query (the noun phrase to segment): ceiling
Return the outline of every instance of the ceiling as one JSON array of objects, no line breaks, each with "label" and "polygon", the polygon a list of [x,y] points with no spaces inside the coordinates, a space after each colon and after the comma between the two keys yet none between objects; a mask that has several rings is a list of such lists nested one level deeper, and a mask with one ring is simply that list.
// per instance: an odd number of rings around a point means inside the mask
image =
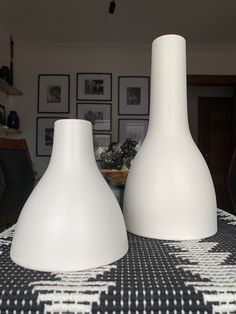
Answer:
[{"label": "ceiling", "polygon": [[179,34],[185,37],[188,43],[195,45],[236,45],[236,0],[230,0],[117,0],[117,4],[114,16],[107,13],[110,0],[42,0],[38,1],[32,0],[0,0],[0,26],[9,33],[12,33],[15,40],[36,42],[98,44],[104,43],[111,44],[128,44],[149,45],[155,37],[163,34],[172,33]]}]

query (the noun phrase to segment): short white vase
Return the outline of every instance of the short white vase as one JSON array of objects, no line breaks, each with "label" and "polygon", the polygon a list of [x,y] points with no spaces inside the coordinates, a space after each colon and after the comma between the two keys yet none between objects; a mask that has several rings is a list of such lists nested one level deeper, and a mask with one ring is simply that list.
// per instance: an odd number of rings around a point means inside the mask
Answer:
[{"label": "short white vase", "polygon": [[10,252],[11,259],[21,266],[31,269],[43,271],[73,271],[93,268],[111,263],[123,257],[128,249],[127,234],[123,217],[121,210],[115,197],[99,171],[94,156],[92,134],[92,126],[90,122],[82,120],[66,120],[57,120],[55,124],[53,149],[51,159],[47,170],[27,201],[18,220]]},{"label": "short white vase", "polygon": [[147,135],[140,149],[135,158],[127,179],[124,196],[124,215],[128,231],[145,237],[174,240],[197,239],[211,236],[217,232],[217,225],[216,198],[211,176],[205,161],[194,142],[191,136],[188,124],[187,109],[186,74],[186,48],[185,39],[177,35],[165,35],[153,41],[152,52],[151,95],[150,118]]}]

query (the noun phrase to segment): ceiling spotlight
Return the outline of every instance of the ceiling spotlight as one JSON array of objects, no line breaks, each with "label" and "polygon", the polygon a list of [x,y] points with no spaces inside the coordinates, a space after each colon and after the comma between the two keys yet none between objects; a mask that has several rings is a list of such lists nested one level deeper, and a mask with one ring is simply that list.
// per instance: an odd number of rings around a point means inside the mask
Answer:
[{"label": "ceiling spotlight", "polygon": [[113,1],[110,1],[109,8],[108,12],[110,13],[108,14],[114,14],[116,6],[115,0],[111,0]]}]

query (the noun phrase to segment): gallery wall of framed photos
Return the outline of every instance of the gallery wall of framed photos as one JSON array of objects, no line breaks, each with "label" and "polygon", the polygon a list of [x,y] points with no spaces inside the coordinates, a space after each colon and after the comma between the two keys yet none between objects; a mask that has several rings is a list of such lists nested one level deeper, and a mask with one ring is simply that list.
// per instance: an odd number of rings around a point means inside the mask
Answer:
[{"label": "gallery wall of framed photos", "polygon": [[126,138],[130,138],[137,141],[140,145],[143,141],[147,132],[150,102],[150,80],[149,76],[119,76],[118,79],[118,142],[124,142]]},{"label": "gallery wall of framed photos", "polygon": [[[92,124],[94,145],[95,153],[99,147],[107,149],[111,142],[124,142],[127,137],[142,143],[146,134],[148,126],[150,91],[150,78],[147,76],[117,76],[113,78],[111,73],[105,73],[77,72],[73,81],[70,74],[38,74],[37,111],[38,115],[36,118],[36,156],[41,157],[47,157],[51,155],[53,140],[54,126],[54,122],[59,119],[72,118],[89,120]],[[112,92],[113,88],[117,88],[117,98],[116,102],[112,103]],[[71,94],[71,79],[73,85],[75,82],[75,95]],[[116,112],[117,116],[113,116],[114,103],[117,104]],[[114,135],[113,121],[117,128],[115,137]],[[71,108],[74,109],[75,115],[71,114]]]},{"label": "gallery wall of framed photos", "polygon": [[[41,115],[36,117],[36,156],[41,157],[47,157],[51,156],[53,141],[54,127],[54,123],[56,120],[68,118],[67,116],[70,112],[70,75],[66,74],[38,74],[38,81],[37,104],[37,113]],[[56,117],[53,115],[59,115]]]},{"label": "gallery wall of framed photos", "polygon": [[88,120],[92,123],[93,131],[93,135],[95,155],[96,159],[98,159],[97,151],[99,147],[107,150],[112,140],[112,73],[77,73],[76,76],[76,118]]}]

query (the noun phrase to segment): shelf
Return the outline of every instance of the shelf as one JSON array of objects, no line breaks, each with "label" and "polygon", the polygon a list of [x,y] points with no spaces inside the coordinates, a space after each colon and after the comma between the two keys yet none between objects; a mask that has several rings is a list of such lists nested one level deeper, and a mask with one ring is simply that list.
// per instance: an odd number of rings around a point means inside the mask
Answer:
[{"label": "shelf", "polygon": [[23,95],[23,93],[17,89],[13,86],[12,86],[7,82],[4,80],[0,78],[0,91],[1,91],[6,94],[8,95],[17,96]]},{"label": "shelf", "polygon": [[0,133],[4,133],[5,135],[14,134],[18,134],[22,132],[21,130],[13,129],[14,128],[9,128],[5,126],[2,126],[1,124],[0,129]]}]

